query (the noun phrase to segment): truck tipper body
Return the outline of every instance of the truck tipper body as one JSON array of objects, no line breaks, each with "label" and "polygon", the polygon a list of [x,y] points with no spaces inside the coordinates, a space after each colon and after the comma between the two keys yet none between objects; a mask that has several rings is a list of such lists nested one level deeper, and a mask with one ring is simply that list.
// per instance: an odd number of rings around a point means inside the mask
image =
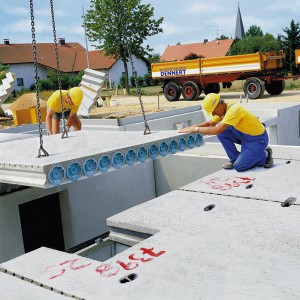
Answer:
[{"label": "truck tipper body", "polygon": [[[164,93],[167,100],[172,101],[178,100],[181,95],[187,100],[194,100],[198,98],[202,91],[206,94],[213,92],[218,94],[220,90],[220,83],[222,83],[224,88],[230,88],[234,80],[245,80],[244,89],[245,94],[251,99],[261,98],[265,90],[272,95],[278,95],[284,90],[286,77],[283,75],[283,71],[285,55],[283,51],[275,51],[273,52],[260,52],[249,54],[208,58],[201,58],[190,60],[154,63],[151,65],[152,79],[159,79],[164,81]],[[296,64],[300,64],[300,50],[296,50]]]}]

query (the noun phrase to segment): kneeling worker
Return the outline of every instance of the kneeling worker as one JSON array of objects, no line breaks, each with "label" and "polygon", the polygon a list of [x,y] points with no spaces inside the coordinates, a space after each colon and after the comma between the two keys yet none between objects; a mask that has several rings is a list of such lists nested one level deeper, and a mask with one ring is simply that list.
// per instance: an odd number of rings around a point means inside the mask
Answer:
[{"label": "kneeling worker", "polygon": [[[241,105],[236,103],[227,103],[221,98],[219,94],[210,93],[203,100],[202,106],[206,111],[208,116],[212,115],[211,120],[179,130],[179,132],[184,133],[190,132],[193,133],[199,133],[212,135],[216,135],[222,144],[230,160],[229,162],[222,165],[224,169],[234,169],[237,171],[244,171],[257,166],[268,168],[273,167],[272,149],[268,147],[269,138],[266,130],[263,124],[251,113]],[[241,144],[241,149],[240,153],[234,144]]]},{"label": "kneeling worker", "polygon": [[[80,105],[83,97],[83,92],[79,87],[75,87],[68,90],[62,90],[62,99],[63,103],[64,117],[67,121],[66,122],[66,127],[67,131],[72,125],[74,127],[74,131],[81,130],[81,122],[77,114]],[[62,111],[60,95],[60,91],[58,89],[50,96],[47,102],[48,109],[47,110],[46,121],[46,125],[47,135],[58,134],[60,130],[60,126],[59,122],[62,117]]]}]

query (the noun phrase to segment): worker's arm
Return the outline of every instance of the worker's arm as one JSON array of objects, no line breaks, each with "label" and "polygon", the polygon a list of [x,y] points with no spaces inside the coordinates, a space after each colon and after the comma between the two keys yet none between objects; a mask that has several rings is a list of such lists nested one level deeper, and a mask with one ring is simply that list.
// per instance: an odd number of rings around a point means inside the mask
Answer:
[{"label": "worker's arm", "polygon": [[[204,127],[196,125],[195,125],[188,127],[185,128],[178,131],[180,133],[201,133],[205,135],[218,135],[224,131],[229,125],[228,124],[220,123],[216,126],[208,126]],[[201,125],[200,123],[199,125]]]},{"label": "worker's arm", "polygon": [[47,109],[46,122],[46,130],[48,135],[48,133],[51,134],[52,130],[52,120],[53,116],[55,113],[56,112],[52,109],[48,107]]},{"label": "worker's arm", "polygon": [[217,124],[215,123],[211,120],[207,121],[204,122],[199,124],[193,125],[193,127],[209,127],[214,126]]},{"label": "worker's arm", "polygon": [[66,126],[69,127],[73,126],[74,127],[74,131],[82,130],[81,129],[81,122],[77,114],[78,113],[72,113],[72,111],[66,123]]}]

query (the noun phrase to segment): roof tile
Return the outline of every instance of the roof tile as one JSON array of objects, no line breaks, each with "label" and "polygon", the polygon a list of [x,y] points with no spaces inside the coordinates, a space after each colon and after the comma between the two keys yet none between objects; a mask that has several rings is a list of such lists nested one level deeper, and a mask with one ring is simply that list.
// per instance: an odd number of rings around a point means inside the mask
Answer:
[{"label": "roof tile", "polygon": [[229,50],[234,40],[232,39],[224,39],[226,40],[209,41],[211,42],[201,43],[186,44],[182,45],[168,46],[162,55],[160,61],[170,61],[183,60],[185,56],[191,53],[194,53],[200,56],[207,58],[225,56]]}]

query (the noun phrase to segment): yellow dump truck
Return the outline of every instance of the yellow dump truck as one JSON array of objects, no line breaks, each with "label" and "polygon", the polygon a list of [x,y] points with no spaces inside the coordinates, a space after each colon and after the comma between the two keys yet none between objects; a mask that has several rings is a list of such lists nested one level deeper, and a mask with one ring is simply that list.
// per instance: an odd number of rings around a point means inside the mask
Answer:
[{"label": "yellow dump truck", "polygon": [[[230,88],[234,80],[245,80],[244,87],[244,91],[246,96],[251,99],[261,98],[265,91],[272,95],[278,95],[283,92],[285,85],[285,80],[290,77],[283,76],[283,71],[285,55],[283,51],[275,51],[273,52],[259,52],[251,54],[229,56],[210,58],[201,58],[189,60],[153,63],[151,66],[152,78],[163,80],[164,84],[163,88],[166,99],[170,101],[175,101],[179,99],[182,93],[183,98],[187,100],[193,100],[198,98],[202,91],[206,94],[213,92],[219,94],[221,82],[224,88]],[[295,54],[296,65],[300,64],[300,50],[296,50]]]}]

